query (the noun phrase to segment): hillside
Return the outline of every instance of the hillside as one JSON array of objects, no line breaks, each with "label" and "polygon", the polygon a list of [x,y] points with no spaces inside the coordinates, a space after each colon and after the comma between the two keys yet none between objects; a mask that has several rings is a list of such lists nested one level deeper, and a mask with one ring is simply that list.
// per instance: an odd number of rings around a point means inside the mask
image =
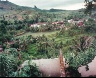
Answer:
[{"label": "hillside", "polygon": [[51,9],[48,11],[53,12],[57,12],[64,11],[66,10],[58,9]]},{"label": "hillside", "polygon": [[8,1],[0,1],[0,9],[3,9],[10,10],[18,8],[18,5],[12,3]]},{"label": "hillside", "polygon": [[0,1],[0,9],[3,10],[18,10],[22,9],[23,11],[24,9],[26,10],[33,9],[29,7],[20,6],[8,1],[8,0],[3,1],[1,0]]},{"label": "hillside", "polygon": [[35,14],[35,12],[32,8],[28,7],[22,6],[17,5],[8,1],[0,1],[0,19],[2,20],[4,16],[5,20],[12,20],[10,21],[17,20],[24,20],[26,16],[26,15]]},{"label": "hillside", "polygon": [[[26,19],[30,22],[31,20],[31,22],[35,20],[38,20],[38,22],[46,22],[50,21],[53,22],[57,20],[61,21],[68,16],[77,15],[79,14],[79,11],[77,10],[72,11],[70,10],[54,9],[46,10],[45,8],[45,10],[38,8],[40,7],[35,6],[32,8],[33,7],[20,6],[15,4],[8,1],[0,1],[0,20],[2,20],[3,19],[12,21],[17,20],[26,20]],[[81,14],[83,14],[82,11]]]},{"label": "hillside", "polygon": [[[0,77],[49,77],[53,77],[58,75],[60,77],[83,77],[82,73],[86,75],[88,71],[89,72],[93,72],[91,71],[90,70],[89,63],[93,60],[96,55],[96,15],[95,11],[93,16],[85,15],[84,13],[84,9],[76,10],[69,10],[55,9],[43,10],[36,6],[32,7],[20,6],[12,3],[7,0],[0,0]],[[81,68],[81,66],[84,66],[84,72]],[[96,62],[91,66],[94,68]],[[80,73],[78,69],[80,66]],[[54,73],[54,76],[50,75]],[[46,75],[43,75],[43,71],[44,73]],[[93,74],[96,74],[96,70],[95,73]],[[59,73],[60,75],[57,74]]]}]

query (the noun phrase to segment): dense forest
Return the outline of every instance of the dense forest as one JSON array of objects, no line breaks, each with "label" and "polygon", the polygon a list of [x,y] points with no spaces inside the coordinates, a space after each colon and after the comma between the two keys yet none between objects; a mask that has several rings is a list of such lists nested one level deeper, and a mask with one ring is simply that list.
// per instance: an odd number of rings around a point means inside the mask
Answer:
[{"label": "dense forest", "polygon": [[[67,77],[82,77],[78,70],[79,67],[84,65],[86,66],[86,70],[89,70],[88,65],[93,60],[96,55],[96,11],[88,11],[91,9],[87,7],[87,8],[84,14],[84,9],[74,10],[62,10],[58,9],[42,10],[35,6],[34,7],[34,8],[19,6],[12,3],[6,0],[7,1],[4,1],[0,0],[0,77],[42,77],[43,75],[42,73],[36,65],[35,63],[30,64],[30,61],[35,60],[42,59],[51,59],[58,58],[60,54],[59,55],[60,50],[62,50],[62,54],[65,59],[66,64],[68,64],[68,67],[64,70],[66,75],[64,76]],[[26,60],[29,60],[28,65],[25,65],[23,68],[22,65]],[[88,4],[87,0],[85,0],[87,4]],[[88,16],[87,14],[88,12]]]}]

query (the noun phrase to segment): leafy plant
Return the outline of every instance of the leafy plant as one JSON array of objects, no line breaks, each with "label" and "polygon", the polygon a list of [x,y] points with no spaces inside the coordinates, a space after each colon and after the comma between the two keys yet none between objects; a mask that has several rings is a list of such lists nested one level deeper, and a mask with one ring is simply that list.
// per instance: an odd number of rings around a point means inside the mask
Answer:
[{"label": "leafy plant", "polygon": [[27,65],[22,68],[21,68],[17,71],[12,74],[13,76],[11,77],[42,77],[42,74],[41,73],[37,67],[35,63],[31,63],[33,64],[31,66],[29,62],[31,61],[28,61],[28,65]]},{"label": "leafy plant", "polygon": [[1,54],[0,57],[0,77],[9,77],[15,70],[16,72],[17,67],[17,63],[15,58],[11,55],[3,54]]}]

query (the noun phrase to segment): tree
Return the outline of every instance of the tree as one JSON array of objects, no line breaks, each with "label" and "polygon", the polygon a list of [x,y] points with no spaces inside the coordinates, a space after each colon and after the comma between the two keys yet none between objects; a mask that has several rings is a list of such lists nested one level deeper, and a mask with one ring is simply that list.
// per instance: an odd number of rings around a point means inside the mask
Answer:
[{"label": "tree", "polygon": [[84,1],[86,9],[85,10],[85,14],[91,14],[92,12],[92,11],[96,10],[96,0],[90,0],[92,1],[86,0]]},{"label": "tree", "polygon": [[2,43],[6,41],[10,40],[11,37],[12,39],[12,35],[9,34],[7,26],[8,24],[8,22],[4,20],[1,20],[0,23],[0,42],[2,42]]},{"label": "tree", "polygon": [[37,9],[37,7],[38,6],[34,5],[34,8]]}]

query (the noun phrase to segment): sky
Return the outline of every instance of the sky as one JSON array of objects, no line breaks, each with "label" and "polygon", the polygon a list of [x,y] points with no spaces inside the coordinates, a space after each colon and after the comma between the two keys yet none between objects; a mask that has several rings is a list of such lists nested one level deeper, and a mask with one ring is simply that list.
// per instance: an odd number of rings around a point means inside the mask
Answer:
[{"label": "sky", "polygon": [[52,9],[50,8],[58,9],[71,10],[75,10],[79,9],[84,8],[84,0],[8,0],[11,2],[21,6],[25,6],[34,7],[35,4],[38,8],[43,9]]}]

